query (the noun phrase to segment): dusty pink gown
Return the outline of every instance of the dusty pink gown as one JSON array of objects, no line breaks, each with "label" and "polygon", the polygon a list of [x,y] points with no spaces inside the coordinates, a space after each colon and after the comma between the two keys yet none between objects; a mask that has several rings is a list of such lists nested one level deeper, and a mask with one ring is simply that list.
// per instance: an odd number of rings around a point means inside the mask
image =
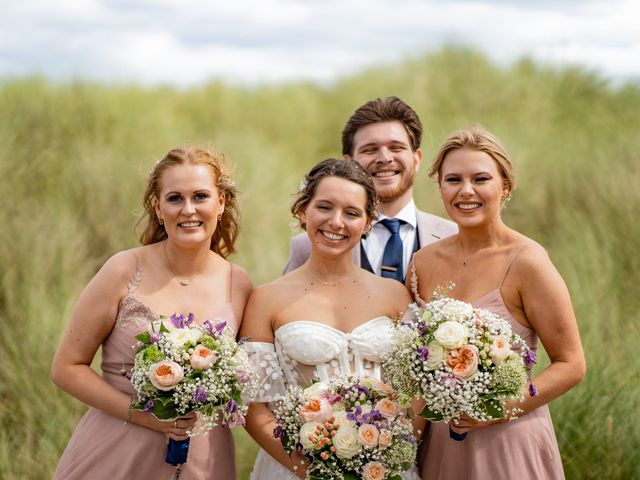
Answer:
[{"label": "dusty pink gown", "polygon": [[[54,478],[62,480],[91,479],[101,480],[140,479],[167,480],[175,477],[177,468],[165,462],[168,438],[162,433],[123,421],[99,410],[90,407],[78,424],[58,464]],[[102,376],[111,385],[131,396],[133,391],[129,378],[134,358],[135,335],[145,330],[150,322],[158,319],[159,315],[137,297],[135,291],[142,277],[142,272],[139,266],[135,278],[130,282],[128,292],[121,302],[116,322],[112,331],[102,345]],[[181,466],[179,478],[185,480],[216,479],[223,480],[235,479],[235,453],[232,435],[228,428],[216,427],[206,435],[191,438],[187,463]],[[232,294],[229,290],[227,303],[208,319],[217,321],[226,320],[234,335],[238,327],[230,299]]]},{"label": "dusty pink gown", "polygon": [[[469,432],[465,440],[460,442],[449,438],[449,429],[447,423],[431,423],[421,449],[422,457],[421,476],[423,480],[549,480],[564,479],[564,474],[556,438],[548,406],[544,405],[512,421],[496,424]],[[538,338],[535,332],[516,321],[507,309],[500,292],[503,281],[520,247],[513,254],[507,264],[498,287],[473,303],[474,307],[487,309],[507,320],[515,333],[521,336],[532,350],[537,350]]]}]

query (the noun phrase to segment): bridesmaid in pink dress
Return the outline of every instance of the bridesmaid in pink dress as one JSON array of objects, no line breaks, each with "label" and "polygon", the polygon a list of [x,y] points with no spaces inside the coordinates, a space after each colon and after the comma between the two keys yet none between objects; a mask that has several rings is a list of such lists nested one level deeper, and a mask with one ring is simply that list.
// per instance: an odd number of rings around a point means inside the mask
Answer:
[{"label": "bridesmaid in pink dress", "polygon": [[[62,456],[55,473],[55,479],[168,479],[176,476],[176,468],[164,461],[168,438],[179,440],[187,438],[186,432],[197,420],[193,414],[168,422],[159,420],[149,413],[129,409],[133,391],[129,380],[134,358],[135,336],[162,315],[193,312],[197,321],[225,319],[235,333],[252,286],[245,271],[224,259],[233,252],[238,230],[238,212],[235,188],[223,168],[218,157],[206,150],[187,148],[171,150],[150,172],[144,199],[146,225],[140,239],[143,246],[118,253],[110,258],[82,292],[54,358],[51,374],[55,384],[90,407],[79,423]],[[191,439],[187,463],[180,470],[180,479],[235,479],[233,438],[227,428],[217,427],[207,435]],[[102,375],[97,374],[90,366],[100,346]]]},{"label": "bridesmaid in pink dress", "polygon": [[426,428],[420,464],[422,480],[473,479],[563,479],[564,475],[556,439],[547,404],[579,383],[585,374],[585,362],[577,325],[566,285],[541,245],[506,226],[501,219],[501,208],[509,198],[514,185],[512,166],[504,149],[493,135],[477,126],[452,133],[442,145],[429,172],[429,176],[437,176],[441,196],[449,216],[459,227],[458,234],[428,246],[416,253],[413,260],[418,288],[413,297],[429,299],[436,288],[451,281],[455,283],[451,296],[492,311],[506,319],[534,351],[540,339],[552,363],[534,379],[526,399],[518,405],[523,411],[516,420],[498,420],[481,422],[467,416],[451,429],[458,433],[468,433],[464,442],[449,438],[449,424],[433,423]]}]

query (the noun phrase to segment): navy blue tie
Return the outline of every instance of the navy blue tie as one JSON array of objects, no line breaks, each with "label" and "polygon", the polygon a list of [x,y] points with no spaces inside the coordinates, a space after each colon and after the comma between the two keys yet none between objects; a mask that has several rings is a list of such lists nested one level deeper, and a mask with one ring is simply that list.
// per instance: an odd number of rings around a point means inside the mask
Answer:
[{"label": "navy blue tie", "polygon": [[404,281],[403,266],[403,244],[399,234],[401,225],[403,221],[396,219],[384,219],[379,221],[392,233],[386,244],[383,254],[381,269],[381,277],[394,279],[402,282]]}]

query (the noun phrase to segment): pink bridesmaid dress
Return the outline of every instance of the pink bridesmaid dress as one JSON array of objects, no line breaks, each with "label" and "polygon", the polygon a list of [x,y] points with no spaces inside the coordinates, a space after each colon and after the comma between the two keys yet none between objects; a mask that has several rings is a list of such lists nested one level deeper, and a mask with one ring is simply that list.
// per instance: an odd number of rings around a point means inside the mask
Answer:
[{"label": "pink bridesmaid dress", "polygon": [[[421,449],[423,456],[421,474],[422,480],[551,480],[564,479],[564,474],[556,438],[548,406],[544,405],[512,421],[496,424],[469,432],[464,441],[455,441],[449,437],[449,426],[445,423],[434,423],[430,424]],[[507,264],[498,288],[472,303],[474,307],[486,309],[500,316],[509,322],[514,332],[522,337],[532,350],[537,351],[538,338],[535,332],[515,320],[506,307],[500,292],[503,281],[521,246],[514,253]]]},{"label": "pink bridesmaid dress", "polygon": [[[131,423],[127,423],[100,410],[89,408],[78,424],[58,464],[54,478],[62,480],[101,479],[115,480],[126,479],[140,479],[167,480],[176,477],[176,467],[165,462],[168,438],[163,434]],[[103,378],[114,387],[131,396],[133,391],[129,378],[133,364],[136,342],[135,335],[146,330],[150,323],[161,317],[134,294],[142,276],[141,266],[130,283],[127,295],[122,300],[113,330],[103,343],[101,368]],[[230,430],[219,425],[207,434],[191,438],[187,462],[180,467],[180,480],[200,480],[204,479],[229,480],[236,478],[234,442]],[[208,319],[218,321],[224,320],[233,333],[237,333],[238,325],[230,299],[231,293],[229,288],[227,303]],[[231,284],[231,267],[229,278]]]}]

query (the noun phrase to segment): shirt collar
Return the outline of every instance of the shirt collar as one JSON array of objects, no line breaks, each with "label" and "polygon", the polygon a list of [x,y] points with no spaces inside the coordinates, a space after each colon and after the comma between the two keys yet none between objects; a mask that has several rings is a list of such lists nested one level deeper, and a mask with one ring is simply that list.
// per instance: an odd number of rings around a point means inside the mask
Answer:
[{"label": "shirt collar", "polygon": [[[416,229],[417,223],[417,209],[414,202],[413,197],[393,218],[397,219],[402,220]],[[383,214],[379,212],[378,213],[377,218],[373,222],[374,225],[379,222],[383,219],[390,218]]]}]

